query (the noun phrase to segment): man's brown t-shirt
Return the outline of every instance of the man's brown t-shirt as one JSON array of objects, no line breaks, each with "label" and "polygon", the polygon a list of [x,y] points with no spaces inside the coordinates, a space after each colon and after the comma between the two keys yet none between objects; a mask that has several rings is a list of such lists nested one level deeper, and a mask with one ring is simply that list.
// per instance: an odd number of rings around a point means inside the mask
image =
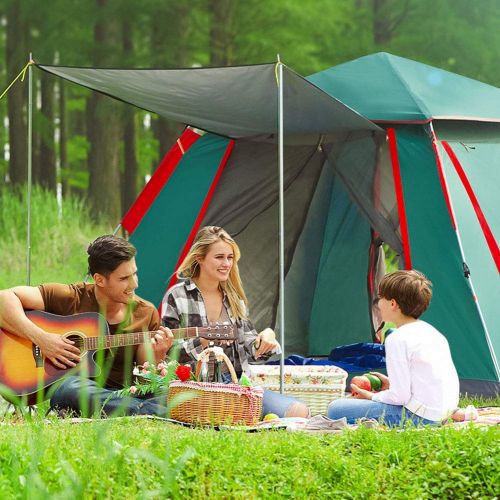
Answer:
[{"label": "man's brown t-shirt", "polygon": [[[38,287],[42,295],[46,312],[65,316],[85,312],[101,312],[105,316],[104,312],[100,310],[94,293],[95,285],[82,282],[68,285],[53,283],[43,284]],[[122,323],[109,326],[110,334],[127,333],[157,330],[160,324],[158,311],[152,304],[136,296],[130,305],[130,313]],[[106,386],[116,388],[131,385],[133,364],[136,360],[138,345],[109,349],[105,357],[105,366],[111,366],[106,382]]]}]

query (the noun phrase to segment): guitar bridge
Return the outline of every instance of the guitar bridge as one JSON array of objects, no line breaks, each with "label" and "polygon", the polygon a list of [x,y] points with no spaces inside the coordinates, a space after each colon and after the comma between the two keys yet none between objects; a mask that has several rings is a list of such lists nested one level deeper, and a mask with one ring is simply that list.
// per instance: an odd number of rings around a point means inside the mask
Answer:
[{"label": "guitar bridge", "polygon": [[38,369],[39,368],[43,367],[43,357],[41,351],[41,350],[38,345],[34,344],[32,344],[32,349],[33,357],[35,361],[35,365]]}]

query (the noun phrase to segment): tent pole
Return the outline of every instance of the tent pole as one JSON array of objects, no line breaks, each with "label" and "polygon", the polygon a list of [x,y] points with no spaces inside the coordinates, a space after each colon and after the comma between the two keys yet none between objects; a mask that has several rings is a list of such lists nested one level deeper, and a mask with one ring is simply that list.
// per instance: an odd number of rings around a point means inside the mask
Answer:
[{"label": "tent pole", "polygon": [[283,147],[283,66],[279,60],[278,54],[278,91],[279,95],[278,112],[278,128],[279,138],[278,142],[279,172],[279,294],[280,298],[279,302],[280,334],[281,353],[280,360],[280,393],[284,393],[284,373],[285,339],[285,297],[284,274],[284,170]]},{"label": "tent pole", "polygon": [[[27,158],[28,177],[27,180],[27,262],[26,260],[27,275],[26,282],[29,287],[31,283],[31,209],[32,181],[32,100],[32,67],[31,63],[28,67],[28,117]],[[32,52],[29,56],[29,61],[32,62]]]}]

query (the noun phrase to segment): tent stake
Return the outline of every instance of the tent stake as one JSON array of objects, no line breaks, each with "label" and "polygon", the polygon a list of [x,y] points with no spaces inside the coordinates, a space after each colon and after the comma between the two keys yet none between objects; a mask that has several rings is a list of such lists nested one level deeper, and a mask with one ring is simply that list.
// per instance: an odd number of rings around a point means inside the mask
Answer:
[{"label": "tent stake", "polygon": [[279,158],[279,295],[280,341],[281,346],[280,365],[280,393],[284,393],[284,373],[285,339],[285,297],[284,274],[284,180],[283,141],[283,66],[279,60],[278,54],[278,92],[279,96],[278,103],[278,118],[279,122],[278,126],[279,138],[278,144],[279,152],[278,156]]},{"label": "tent stake", "polygon": [[[26,282],[29,287],[31,283],[31,205],[32,183],[32,67],[31,63],[28,67],[28,128],[27,147],[28,151],[27,160],[28,175],[27,184],[27,259],[26,263],[27,271],[27,275]],[[32,62],[32,52],[29,55],[29,61]]]}]

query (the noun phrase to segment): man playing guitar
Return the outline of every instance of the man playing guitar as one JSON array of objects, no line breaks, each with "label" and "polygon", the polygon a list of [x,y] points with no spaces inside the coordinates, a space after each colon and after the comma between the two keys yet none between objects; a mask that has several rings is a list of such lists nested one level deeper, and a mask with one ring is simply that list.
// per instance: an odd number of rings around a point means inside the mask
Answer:
[{"label": "man playing guitar", "polygon": [[68,410],[79,414],[112,413],[166,415],[166,407],[156,401],[131,397],[120,398],[113,395],[113,391],[131,384],[133,364],[142,364],[153,355],[157,363],[164,359],[173,342],[173,336],[170,330],[161,326],[157,309],[150,303],[135,295],[134,291],[138,286],[135,247],[122,238],[106,235],[96,239],[87,249],[89,272],[94,279],[94,284],[80,283],[68,285],[51,283],[35,287],[21,286],[0,291],[0,328],[32,342],[41,352],[46,364],[55,370],[74,368],[80,361],[80,351],[69,338],[46,331],[35,324],[26,314],[25,310],[37,310],[64,316],[82,313],[101,313],[106,320],[111,335],[118,333],[150,332],[147,343],[117,347],[107,352],[105,366],[110,367],[102,388],[93,380],[79,376],[67,376],[51,396],[51,406],[60,410]]}]

